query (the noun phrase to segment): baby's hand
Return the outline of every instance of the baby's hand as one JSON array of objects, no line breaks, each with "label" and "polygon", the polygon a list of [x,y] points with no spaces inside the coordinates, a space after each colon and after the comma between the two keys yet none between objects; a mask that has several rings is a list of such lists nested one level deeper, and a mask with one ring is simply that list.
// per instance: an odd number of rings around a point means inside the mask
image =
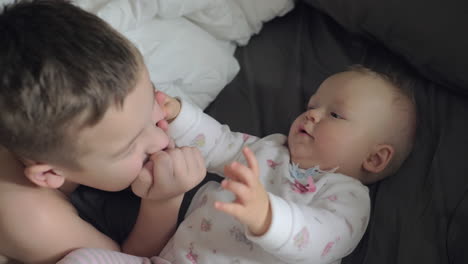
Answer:
[{"label": "baby's hand", "polygon": [[194,187],[203,180],[206,174],[206,169],[203,157],[198,149],[193,147],[183,147],[181,148],[173,148],[153,154],[150,159],[144,167],[137,178],[132,184],[132,191],[138,196],[144,199],[159,200],[163,200],[173,198],[186,192]]},{"label": "baby's hand", "polygon": [[225,179],[222,183],[222,187],[232,192],[236,195],[235,201],[231,203],[215,202],[215,208],[233,216],[248,227],[249,231],[254,235],[258,236],[262,235],[269,229],[271,222],[271,211],[269,197],[259,178],[259,172],[258,163],[254,154],[250,149],[244,147],[243,152],[248,164],[248,167],[236,162],[224,167],[224,174],[230,179]]},{"label": "baby's hand", "polygon": [[175,98],[168,95],[160,91],[157,91],[155,95],[156,96],[156,100],[160,106],[161,106],[164,111],[166,115],[165,118],[169,123],[178,116],[179,112],[180,112],[181,106],[180,101]]}]

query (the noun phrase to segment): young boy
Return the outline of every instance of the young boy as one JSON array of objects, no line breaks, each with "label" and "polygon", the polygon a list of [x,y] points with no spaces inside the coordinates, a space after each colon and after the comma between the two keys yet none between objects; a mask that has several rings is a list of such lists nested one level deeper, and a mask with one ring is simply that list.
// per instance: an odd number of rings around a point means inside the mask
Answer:
[{"label": "young boy", "polygon": [[[164,104],[170,124],[169,133],[173,135],[177,145],[191,145],[199,147],[205,158],[208,170],[226,176],[220,187],[218,183],[207,183],[195,195],[184,220],[160,256],[166,260],[176,263],[338,263],[354,249],[364,234],[370,215],[370,199],[366,185],[380,180],[396,172],[411,151],[416,127],[416,109],[411,97],[412,80],[393,72],[378,73],[369,69],[357,66],[347,71],[335,74],[325,80],[309,101],[305,112],[297,117],[292,125],[288,136],[274,134],[261,139],[250,135],[231,132],[227,126],[223,126],[189,103],[158,94]],[[128,258],[126,263],[144,263],[142,259],[91,249],[94,255]],[[90,252],[78,249],[61,263],[73,264],[72,257],[78,260]]]},{"label": "young boy", "polygon": [[[155,92],[140,54],[134,46],[102,20],[64,1],[57,0],[17,1],[3,9],[0,15],[0,251],[0,256],[28,263],[54,263],[72,250],[83,247],[93,247],[125,252],[136,255],[147,256],[158,254],[174,230],[183,193],[201,181],[206,171],[202,157],[196,148],[174,148],[165,132],[159,125],[164,124],[164,114],[155,98]],[[121,246],[81,219],[68,200],[68,194],[80,184],[108,191],[118,191],[131,186],[134,193],[142,198],[138,219],[127,240]]]}]

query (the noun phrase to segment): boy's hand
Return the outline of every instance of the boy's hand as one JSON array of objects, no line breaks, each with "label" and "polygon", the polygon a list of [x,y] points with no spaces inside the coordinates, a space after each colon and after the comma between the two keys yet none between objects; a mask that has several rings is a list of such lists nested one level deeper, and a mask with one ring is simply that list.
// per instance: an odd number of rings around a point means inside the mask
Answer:
[{"label": "boy's hand", "polygon": [[166,115],[165,118],[169,123],[178,116],[179,112],[180,112],[181,106],[180,101],[175,98],[168,95],[160,91],[157,91],[155,97],[156,95],[156,100],[160,106],[161,106],[164,111]]},{"label": "boy's hand", "polygon": [[198,149],[193,147],[184,147],[180,148],[173,148],[158,152],[153,154],[145,165],[135,181],[132,184],[132,191],[138,196],[144,199],[161,200],[169,199],[184,193],[191,189],[203,180],[206,174],[206,169],[203,157]]},{"label": "boy's hand", "polygon": [[269,229],[271,222],[271,211],[269,197],[261,182],[260,183],[258,164],[254,154],[250,149],[244,147],[243,152],[248,164],[248,167],[236,162],[225,166],[224,173],[228,179],[223,180],[222,185],[223,188],[232,192],[236,195],[236,200],[232,203],[215,202],[215,208],[237,218],[242,223],[246,225],[252,234],[258,236],[262,235]]}]

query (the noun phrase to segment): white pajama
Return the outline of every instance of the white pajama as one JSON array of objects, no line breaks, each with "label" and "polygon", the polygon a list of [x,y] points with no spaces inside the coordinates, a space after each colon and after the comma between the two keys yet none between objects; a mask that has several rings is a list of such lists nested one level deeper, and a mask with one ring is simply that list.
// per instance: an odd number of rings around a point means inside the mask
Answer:
[{"label": "white pajama", "polygon": [[272,211],[272,222],[269,230],[263,235],[258,237],[250,235],[245,227],[234,218],[215,209],[213,205],[214,201],[231,201],[235,198],[232,193],[221,189],[218,183],[211,182],[202,187],[194,197],[183,222],[160,256],[174,263],[338,263],[354,249],[364,234],[370,216],[370,200],[367,187],[355,179],[338,173],[319,173],[310,178],[299,179],[291,176],[289,151],[285,145],[287,136],[276,134],[261,138],[241,133],[231,132],[228,126],[222,125],[188,102],[182,102],[182,108],[178,117],[170,125],[169,132],[179,146],[197,146],[203,154],[209,171],[223,176],[223,166],[235,160],[246,164],[241,151],[244,146],[248,146],[255,154],[258,161],[261,181],[269,194]]}]

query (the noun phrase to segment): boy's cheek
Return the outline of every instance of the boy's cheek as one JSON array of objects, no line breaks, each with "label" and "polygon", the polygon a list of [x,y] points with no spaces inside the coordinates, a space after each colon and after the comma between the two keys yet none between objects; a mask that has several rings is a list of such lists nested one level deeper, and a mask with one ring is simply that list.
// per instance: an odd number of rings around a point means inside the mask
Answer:
[{"label": "boy's cheek", "polygon": [[148,161],[144,164],[143,169],[149,170],[148,171],[151,175],[153,174],[153,170],[154,162],[151,160]]}]

